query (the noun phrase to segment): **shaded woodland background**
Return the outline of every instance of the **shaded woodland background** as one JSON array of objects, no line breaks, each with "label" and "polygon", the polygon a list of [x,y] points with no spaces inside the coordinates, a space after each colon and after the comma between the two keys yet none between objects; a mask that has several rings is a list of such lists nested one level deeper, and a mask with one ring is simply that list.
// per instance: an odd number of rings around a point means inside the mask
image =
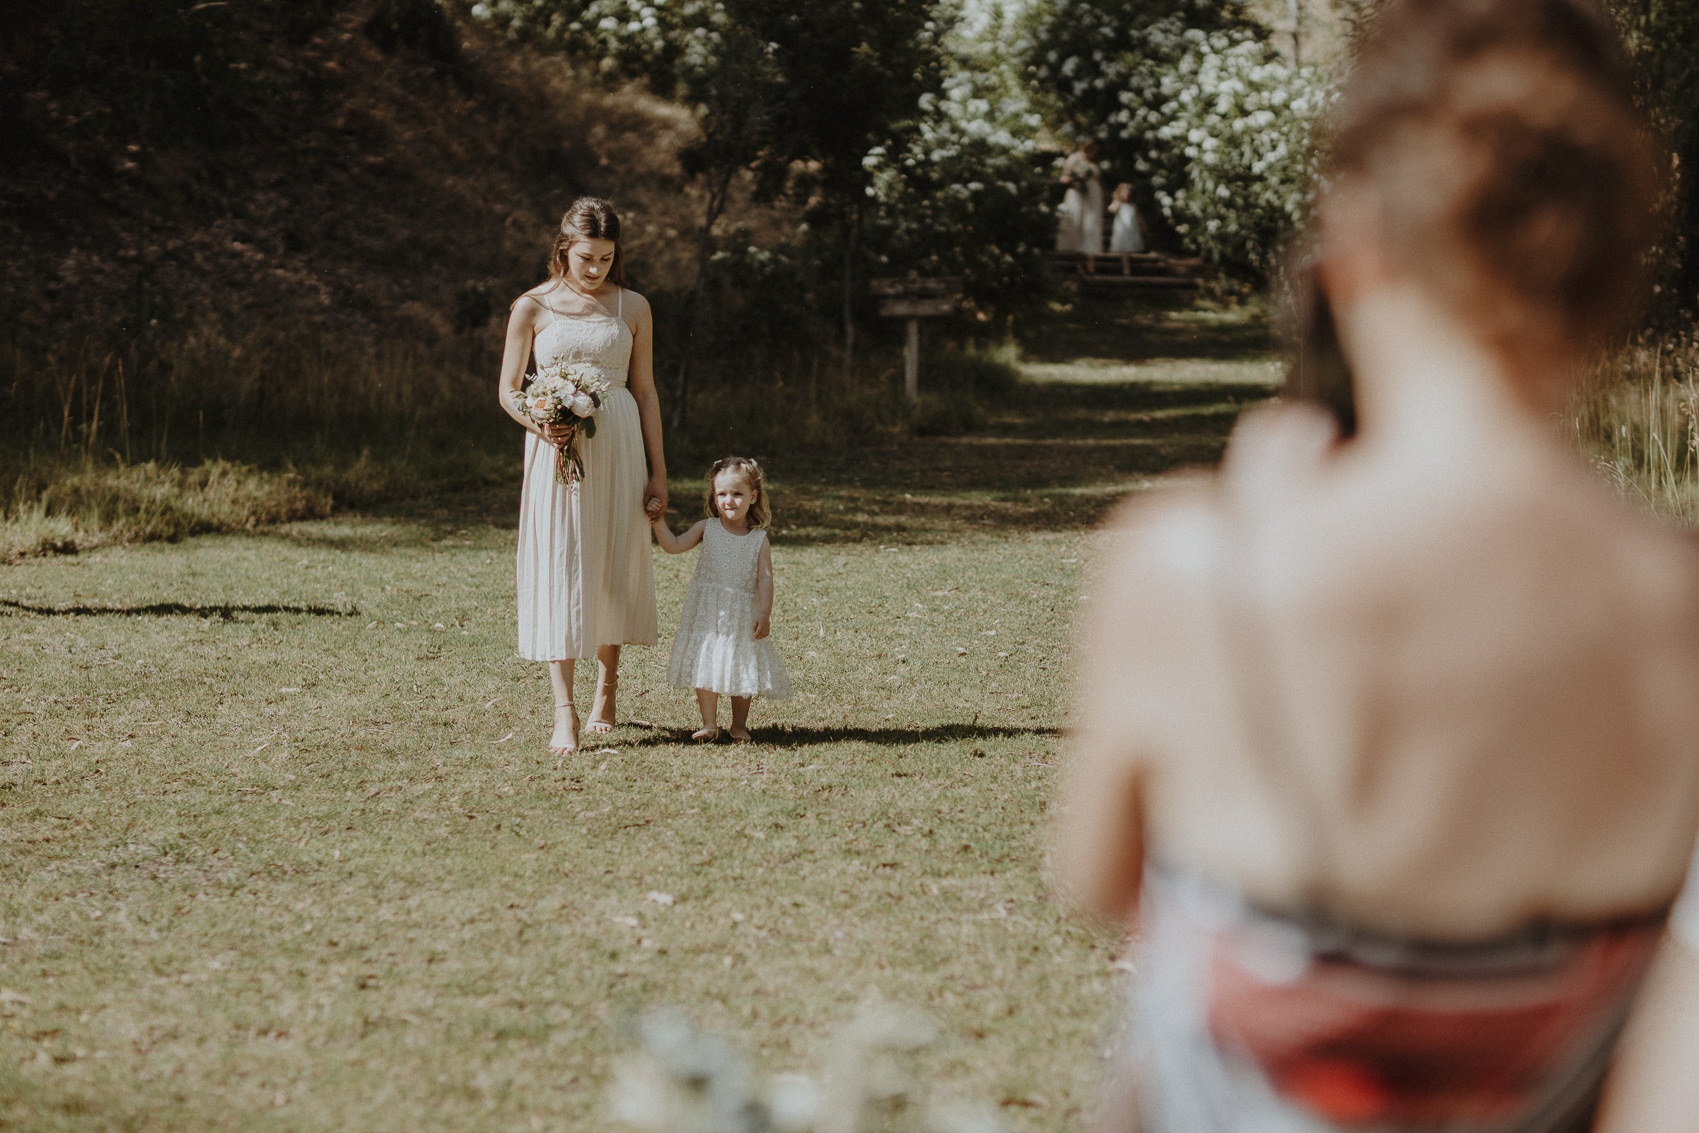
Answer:
[{"label": "shaded woodland background", "polygon": [[[973,429],[978,402],[1008,387],[1021,340],[1065,303],[1043,271],[1056,158],[1077,135],[1104,138],[1114,179],[1132,179],[1161,246],[1205,256],[1229,300],[1259,293],[1306,210],[1315,154],[1310,128],[1344,57],[1305,56],[1303,29],[1280,24],[1284,5],[1213,0],[896,0],[806,5],[787,0],[489,0],[67,0],[0,8],[0,386],[8,403],[0,431],[6,557],[118,538],[178,535],[507,478],[515,473],[509,424],[488,405],[506,302],[538,279],[558,215],[581,192],[613,198],[626,218],[632,280],[657,308],[657,371],[673,428],[669,442],[686,462],[721,449],[816,451],[905,432]],[[1668,132],[1679,172],[1649,339],[1667,357],[1681,357],[1699,291],[1699,200],[1684,173],[1699,167],[1699,10],[1673,0],[1617,0],[1616,9],[1646,76],[1647,103]],[[876,318],[865,279],[909,270],[964,276],[969,300],[961,317],[929,329],[928,396],[916,410],[896,396],[897,328]],[[1306,1],[1347,43],[1375,0]],[[1665,462],[1693,461],[1678,428]]]}]

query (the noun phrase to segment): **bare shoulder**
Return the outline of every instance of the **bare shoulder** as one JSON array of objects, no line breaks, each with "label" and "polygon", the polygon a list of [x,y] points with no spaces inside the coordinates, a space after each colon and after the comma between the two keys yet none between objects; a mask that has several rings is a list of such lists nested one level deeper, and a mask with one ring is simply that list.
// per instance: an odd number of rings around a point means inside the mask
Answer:
[{"label": "bare shoulder", "polygon": [[651,307],[648,300],[640,293],[628,288],[623,291],[622,301],[624,308],[624,314],[629,321],[640,323],[649,320],[652,316]]},{"label": "bare shoulder", "polygon": [[528,290],[515,299],[510,306],[510,326],[534,326],[540,322],[548,309],[544,296],[552,285],[544,282]]},{"label": "bare shoulder", "polygon": [[1152,583],[1177,582],[1202,572],[1213,559],[1222,531],[1220,491],[1214,480],[1198,474],[1122,502],[1106,520],[1100,532],[1097,575],[1112,586],[1123,583],[1146,591]]}]

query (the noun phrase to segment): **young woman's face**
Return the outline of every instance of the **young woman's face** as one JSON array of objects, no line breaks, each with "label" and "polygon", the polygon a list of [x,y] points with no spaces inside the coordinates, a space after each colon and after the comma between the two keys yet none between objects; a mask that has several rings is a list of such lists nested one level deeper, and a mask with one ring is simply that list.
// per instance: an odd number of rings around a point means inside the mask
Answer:
[{"label": "young woman's face", "polygon": [[616,247],[615,241],[599,238],[576,241],[568,250],[568,279],[574,286],[585,292],[594,292],[605,283],[613,264]]},{"label": "young woman's face", "polygon": [[719,473],[714,482],[714,498],[716,509],[722,519],[735,523],[744,521],[749,508],[756,500],[757,492],[746,476],[739,472],[730,470]]}]

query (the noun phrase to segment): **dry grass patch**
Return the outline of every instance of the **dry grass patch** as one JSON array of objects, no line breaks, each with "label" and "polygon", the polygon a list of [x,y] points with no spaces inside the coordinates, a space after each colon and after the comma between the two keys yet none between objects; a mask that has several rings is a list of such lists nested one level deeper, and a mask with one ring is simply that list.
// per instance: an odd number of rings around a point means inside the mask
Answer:
[{"label": "dry grass patch", "polygon": [[1571,398],[1566,424],[1579,447],[1625,495],[1661,517],[1691,526],[1699,523],[1699,347],[1692,342],[1664,341],[1629,348],[1604,362]]}]

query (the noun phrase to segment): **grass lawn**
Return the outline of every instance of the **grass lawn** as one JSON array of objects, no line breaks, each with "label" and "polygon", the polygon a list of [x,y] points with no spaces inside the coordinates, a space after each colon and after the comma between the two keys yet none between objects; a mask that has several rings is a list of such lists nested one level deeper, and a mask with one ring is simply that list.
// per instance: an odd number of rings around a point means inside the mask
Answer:
[{"label": "grass lawn", "polygon": [[[622,1018],[641,1006],[672,1004],[745,1045],[765,1071],[815,1069],[831,1033],[871,991],[933,1011],[944,1038],[918,1056],[921,1072],[947,1092],[997,1106],[1014,1129],[1065,1129],[1089,1096],[1118,940],[1065,917],[1041,879],[1041,845],[1066,711],[1069,645],[1093,523],[1114,500],[1181,465],[1212,461],[1238,408],[1266,394],[1274,371],[1256,326],[1183,314],[1137,321],[1111,307],[1030,351],[1029,377],[976,435],[905,442],[775,469],[776,640],[799,695],[754,709],[755,745],[692,746],[693,697],[664,685],[665,645],[694,557],[656,555],[664,645],[627,652],[618,730],[563,761],[546,754],[550,699],[544,670],[513,655],[512,545],[518,488],[229,536],[22,562],[0,574],[0,1129],[561,1130],[605,1127],[602,1093]],[[694,517],[701,483],[678,478],[674,507]]]}]

